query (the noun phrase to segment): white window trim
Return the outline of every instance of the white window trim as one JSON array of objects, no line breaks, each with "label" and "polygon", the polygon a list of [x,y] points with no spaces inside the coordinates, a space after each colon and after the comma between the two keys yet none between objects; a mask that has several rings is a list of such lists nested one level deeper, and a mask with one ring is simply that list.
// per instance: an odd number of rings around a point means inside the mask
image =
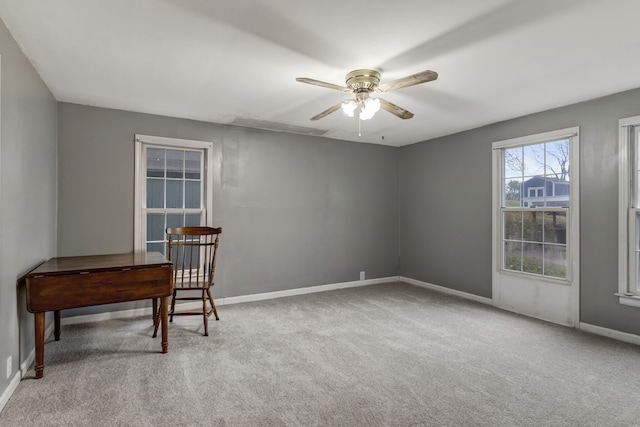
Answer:
[{"label": "white window trim", "polygon": [[632,155],[633,131],[640,126],[640,115],[619,120],[619,178],[618,241],[618,291],[615,295],[619,297],[619,303],[628,306],[640,307],[640,294],[631,288],[635,282],[635,267],[634,250],[636,230],[635,223],[630,217],[632,199],[631,192],[635,187],[635,168],[631,168],[635,161]]},{"label": "white window trim", "polygon": [[[146,176],[144,172],[146,160],[142,154],[143,149],[143,145],[149,145],[173,148],[179,147],[180,148],[203,149],[205,152],[205,174],[206,178],[203,180],[204,190],[203,190],[206,195],[206,225],[213,225],[213,205],[214,191],[216,187],[214,183],[214,169],[216,169],[214,162],[214,144],[211,142],[135,134],[135,195],[134,208],[135,212],[134,217],[134,252],[142,252],[146,250],[146,244],[143,231],[146,229],[146,218],[143,214],[146,203],[146,198],[137,197],[145,185]],[[215,188],[208,188],[211,186]]]},{"label": "white window trim", "polygon": [[572,160],[571,167],[571,176],[576,178],[569,181],[569,189],[571,196],[571,204],[573,208],[569,210],[569,226],[567,230],[568,236],[571,240],[571,245],[567,245],[567,279],[559,279],[546,276],[537,276],[542,282],[562,284],[574,284],[573,298],[576,303],[573,309],[573,317],[577,325],[579,321],[580,294],[579,267],[580,258],[579,253],[580,244],[579,225],[579,159],[579,126],[494,142],[492,143],[493,157],[493,175],[492,202],[494,206],[492,210],[492,222],[495,228],[492,238],[492,246],[494,265],[492,272],[492,290],[494,297],[498,292],[496,278],[499,272],[504,275],[512,273],[502,269],[503,262],[502,245],[502,229],[494,225],[502,223],[499,217],[502,205],[502,185],[504,178],[502,174],[502,149],[517,146],[532,145],[562,139],[570,139],[570,155]]}]

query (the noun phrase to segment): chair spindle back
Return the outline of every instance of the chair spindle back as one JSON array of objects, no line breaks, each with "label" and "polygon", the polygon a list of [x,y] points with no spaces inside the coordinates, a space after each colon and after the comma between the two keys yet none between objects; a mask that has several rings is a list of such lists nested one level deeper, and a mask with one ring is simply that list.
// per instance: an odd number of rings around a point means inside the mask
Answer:
[{"label": "chair spindle back", "polygon": [[189,227],[167,228],[166,232],[169,236],[168,247],[169,252],[168,256],[174,267],[174,287],[178,289],[201,289],[213,286],[217,251],[219,244],[219,236],[222,228],[217,228],[198,226]]}]

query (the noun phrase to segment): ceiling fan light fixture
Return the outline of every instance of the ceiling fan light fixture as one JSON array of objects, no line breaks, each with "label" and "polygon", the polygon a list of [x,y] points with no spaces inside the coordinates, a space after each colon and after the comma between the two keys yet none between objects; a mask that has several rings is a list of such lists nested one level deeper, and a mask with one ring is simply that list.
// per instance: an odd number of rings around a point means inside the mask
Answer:
[{"label": "ceiling fan light fixture", "polygon": [[354,113],[357,107],[358,107],[357,103],[353,100],[349,100],[344,102],[343,102],[341,107],[344,113],[349,117],[354,117]]},{"label": "ceiling fan light fixture", "polygon": [[376,98],[367,98],[364,102],[360,109],[360,120],[367,120],[371,119],[380,108],[380,100]]}]

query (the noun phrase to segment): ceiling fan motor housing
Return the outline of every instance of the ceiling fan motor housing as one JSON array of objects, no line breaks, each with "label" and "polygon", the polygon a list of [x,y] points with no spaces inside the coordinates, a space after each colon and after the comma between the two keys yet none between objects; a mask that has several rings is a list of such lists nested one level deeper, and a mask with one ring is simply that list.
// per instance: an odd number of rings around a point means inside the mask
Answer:
[{"label": "ceiling fan motor housing", "polygon": [[360,69],[349,72],[346,76],[346,86],[352,90],[355,94],[362,92],[370,93],[376,89],[380,81],[380,73],[377,71],[369,69]]}]

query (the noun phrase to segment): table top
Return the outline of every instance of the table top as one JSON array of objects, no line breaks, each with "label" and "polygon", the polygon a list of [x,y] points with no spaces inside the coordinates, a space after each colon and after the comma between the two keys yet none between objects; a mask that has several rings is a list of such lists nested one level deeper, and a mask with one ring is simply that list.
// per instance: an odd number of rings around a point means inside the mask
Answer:
[{"label": "table top", "polygon": [[160,252],[130,252],[132,253],[101,255],[62,257],[58,257],[52,258],[46,261],[27,274],[27,276],[61,274],[79,271],[95,271],[108,270],[122,268],[139,268],[162,265],[172,265]]}]

